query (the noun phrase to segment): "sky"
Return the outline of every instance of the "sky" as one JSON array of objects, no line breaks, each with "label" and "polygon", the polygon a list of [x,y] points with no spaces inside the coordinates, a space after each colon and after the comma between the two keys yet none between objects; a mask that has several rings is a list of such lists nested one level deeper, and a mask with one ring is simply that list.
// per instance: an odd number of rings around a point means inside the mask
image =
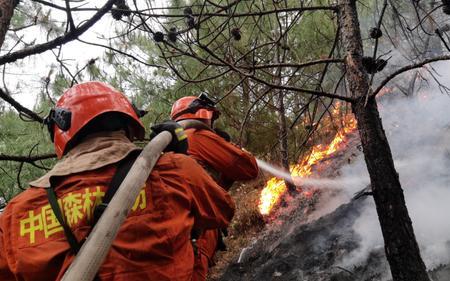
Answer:
[{"label": "sky", "polygon": [[[51,51],[47,52],[27,58],[5,66],[5,74],[4,78],[7,88],[15,99],[23,105],[29,108],[33,107],[43,87],[43,79],[48,76],[51,68],[58,65],[54,55]],[[104,48],[84,44],[76,40],[63,45],[61,58],[65,61],[72,73],[76,73],[77,66],[82,67],[91,59],[96,58],[102,58],[104,52]],[[93,27],[82,35],[80,39],[85,41],[99,43],[107,45],[107,41],[101,38],[109,38],[114,36],[114,27],[125,24],[115,21],[109,13],[102,17]],[[26,42],[31,42],[36,39],[36,43],[43,43],[47,41],[47,32],[42,28],[38,26],[34,26],[21,31],[17,32],[18,36],[23,36],[22,40]],[[85,11],[74,13],[74,20],[76,25],[81,23],[92,16],[94,12]],[[56,9],[52,9],[51,18],[59,22],[65,21],[66,17],[66,13]],[[101,0],[94,0],[90,1],[83,1],[83,7],[101,7],[105,1]],[[158,0],[156,1],[151,1],[153,7],[164,7],[167,1]],[[12,33],[8,31],[6,44],[11,47],[16,40],[11,37]],[[4,45],[0,54],[6,54],[9,50]],[[53,1],[56,5],[64,5],[63,1]],[[57,72],[57,68],[52,72],[52,78]],[[18,46],[14,51],[19,50],[23,46]],[[75,2],[72,2],[72,7],[76,7]],[[3,81],[1,82],[2,89],[4,87]],[[31,13],[35,15],[35,10]]]}]

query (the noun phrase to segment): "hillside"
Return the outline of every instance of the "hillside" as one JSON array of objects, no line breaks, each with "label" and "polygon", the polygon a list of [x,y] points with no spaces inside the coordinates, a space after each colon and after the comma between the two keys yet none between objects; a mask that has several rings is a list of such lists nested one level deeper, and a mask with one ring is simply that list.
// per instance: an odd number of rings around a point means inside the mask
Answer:
[{"label": "hillside", "polygon": [[[295,198],[288,200],[288,205],[279,206],[268,217],[260,218],[259,222],[265,220],[266,224],[264,228],[259,224],[251,231],[239,233],[239,229],[234,229],[232,238],[228,239],[232,246],[233,253],[225,254],[226,262],[219,263],[212,280],[308,280],[313,281],[332,280],[336,281],[359,280],[390,280],[390,275],[374,205],[370,193],[354,197],[353,195],[367,186],[358,135],[354,132],[346,136],[347,140],[343,146],[331,156],[323,159],[313,167],[313,178],[334,178],[339,183],[349,182],[349,186],[341,186],[309,188]],[[399,107],[404,100],[385,99],[382,112],[387,122],[387,132],[393,144],[395,159],[399,166],[401,178],[404,184],[405,194],[422,253],[431,277],[436,281],[450,280],[448,227],[436,221],[444,217],[445,197],[449,193],[450,174],[444,167],[448,167],[450,160],[450,122],[449,117],[438,119],[444,113],[435,113],[449,101],[446,96],[435,96],[425,100],[418,98]],[[248,212],[248,204],[244,206],[238,203],[240,207],[236,224],[242,219],[239,214]],[[402,126],[398,126],[399,116],[406,120]],[[241,241],[240,248],[236,249],[236,241]],[[239,193],[239,202],[246,201]],[[304,196],[312,192],[312,196]],[[355,180],[355,175],[361,178]],[[427,209],[422,209],[426,203]]]}]

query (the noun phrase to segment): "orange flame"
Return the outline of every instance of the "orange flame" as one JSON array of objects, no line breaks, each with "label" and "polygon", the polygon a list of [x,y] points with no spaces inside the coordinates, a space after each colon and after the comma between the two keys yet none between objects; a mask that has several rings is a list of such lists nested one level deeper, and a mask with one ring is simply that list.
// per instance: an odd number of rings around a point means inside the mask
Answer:
[{"label": "orange flame", "polygon": [[[357,124],[355,119],[349,114],[344,118],[343,127],[335,136],[332,142],[327,147],[320,144],[313,147],[311,154],[306,157],[298,164],[290,166],[290,172],[292,177],[306,177],[312,174],[312,167],[322,159],[334,153],[345,140],[346,135],[356,129]],[[268,215],[272,209],[279,201],[282,195],[286,192],[287,188],[283,179],[272,177],[267,183],[261,193],[260,200],[258,207],[261,214]]]}]

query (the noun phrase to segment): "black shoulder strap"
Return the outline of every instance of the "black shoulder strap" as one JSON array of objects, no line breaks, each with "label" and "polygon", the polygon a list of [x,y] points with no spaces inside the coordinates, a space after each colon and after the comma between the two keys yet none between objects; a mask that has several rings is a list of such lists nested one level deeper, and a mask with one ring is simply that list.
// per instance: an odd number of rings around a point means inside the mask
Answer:
[{"label": "black shoulder strap", "polygon": [[55,191],[53,187],[51,187],[46,189],[47,193],[48,200],[53,211],[55,216],[60,224],[63,228],[66,237],[73,253],[74,254],[78,253],[79,249],[80,249],[81,245],[65,221],[58,203]]},{"label": "black shoulder strap", "polygon": [[[137,150],[130,153],[127,157],[120,161],[118,166],[116,172],[112,178],[101,204],[95,207],[94,212],[92,227],[95,225],[112,199],[117,190],[125,177],[128,173],[140,152],[140,150]],[[46,189],[47,193],[48,200],[53,211],[58,221],[63,228],[66,237],[73,253],[74,254],[78,253],[84,241],[78,241],[73,233],[71,229],[67,224],[63,216],[59,205],[57,201],[57,197],[53,186],[51,183],[51,187]]]},{"label": "black shoulder strap", "polygon": [[140,150],[132,152],[124,159],[120,162],[115,174],[114,175],[102,200],[102,203],[96,206],[94,210],[93,217],[93,222],[92,226],[94,226],[98,221],[115,194],[131,168],[140,152]]}]

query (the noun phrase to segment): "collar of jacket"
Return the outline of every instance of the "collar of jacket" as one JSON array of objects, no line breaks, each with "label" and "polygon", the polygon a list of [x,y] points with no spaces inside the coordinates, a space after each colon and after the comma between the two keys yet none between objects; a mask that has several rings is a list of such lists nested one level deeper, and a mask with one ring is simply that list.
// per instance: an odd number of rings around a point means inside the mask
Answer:
[{"label": "collar of jacket", "polygon": [[65,176],[86,171],[90,171],[104,167],[111,164],[116,163],[123,159],[131,152],[140,149],[128,139],[124,131],[116,131],[114,132],[102,132],[90,135],[78,145],[70,150],[65,157],[61,160],[46,174],[42,177],[34,181],[30,182],[30,186],[35,187],[39,187],[50,188],[50,177],[56,177]]}]

